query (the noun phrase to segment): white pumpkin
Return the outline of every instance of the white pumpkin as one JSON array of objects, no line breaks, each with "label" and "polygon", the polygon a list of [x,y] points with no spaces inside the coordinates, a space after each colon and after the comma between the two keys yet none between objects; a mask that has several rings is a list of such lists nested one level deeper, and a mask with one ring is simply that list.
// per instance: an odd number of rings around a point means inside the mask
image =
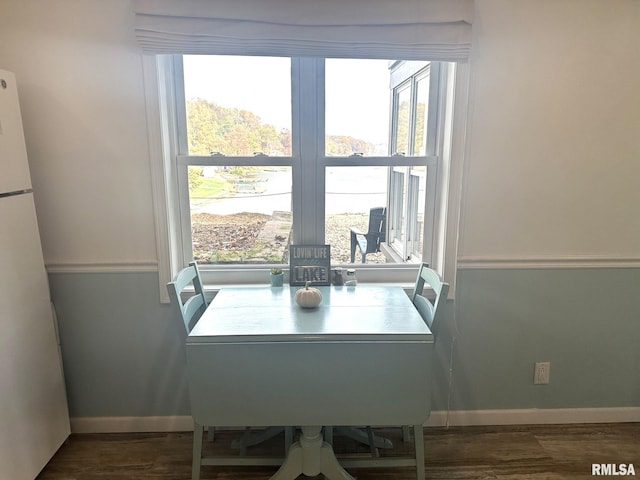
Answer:
[{"label": "white pumpkin", "polygon": [[298,305],[303,308],[314,308],[318,307],[322,300],[322,295],[320,291],[316,288],[310,287],[310,282],[306,281],[305,288],[298,289],[295,294],[295,300]]}]

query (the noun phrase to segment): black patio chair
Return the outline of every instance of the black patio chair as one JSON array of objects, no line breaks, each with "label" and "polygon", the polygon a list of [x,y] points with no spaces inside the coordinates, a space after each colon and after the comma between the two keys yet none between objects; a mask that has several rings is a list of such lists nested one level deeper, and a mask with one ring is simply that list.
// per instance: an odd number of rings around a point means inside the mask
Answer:
[{"label": "black patio chair", "polygon": [[386,240],[386,207],[377,207],[370,210],[368,233],[361,232],[357,227],[350,227],[351,263],[355,263],[356,248],[361,252],[362,263],[366,263],[366,255],[370,253],[375,253],[380,252],[380,244]]}]

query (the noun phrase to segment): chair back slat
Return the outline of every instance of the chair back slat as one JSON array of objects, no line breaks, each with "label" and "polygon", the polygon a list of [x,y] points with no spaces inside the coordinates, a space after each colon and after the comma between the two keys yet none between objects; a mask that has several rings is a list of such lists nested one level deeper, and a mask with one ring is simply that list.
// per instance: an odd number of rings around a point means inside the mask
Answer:
[{"label": "chair back slat", "polygon": [[[434,335],[434,342],[437,341],[438,334],[442,320],[442,308],[447,299],[449,284],[442,281],[437,273],[428,267],[428,264],[423,263],[420,267],[411,299],[416,308]],[[428,284],[435,293],[435,298],[432,303],[423,293],[425,284]]]},{"label": "chair back slat", "polygon": [[435,309],[431,302],[425,297],[421,295],[416,295],[413,301],[414,305],[425,322],[433,333],[433,324]]},{"label": "chair back slat", "polygon": [[190,332],[196,322],[200,317],[204,311],[206,307],[206,305],[201,295],[195,295],[186,300],[184,304],[182,309],[183,317],[183,323],[185,324],[185,328],[188,333]]},{"label": "chair back slat", "polygon": [[370,209],[368,233],[374,233],[378,234],[384,231],[384,227],[386,218],[386,207],[376,207]]},{"label": "chair back slat", "polygon": [[[170,298],[172,304],[176,306],[180,314],[187,334],[189,334],[191,330],[206,308],[207,304],[202,283],[196,262],[191,262],[188,267],[184,268],[176,275],[174,280],[168,283],[167,287]],[[192,295],[183,301],[184,292],[191,283],[194,290]]]},{"label": "chair back slat", "polygon": [[368,253],[376,253],[379,249],[380,243],[385,241],[386,237],[386,207],[378,207],[370,209],[370,214],[368,232],[368,238],[371,242],[372,246],[368,248]]}]

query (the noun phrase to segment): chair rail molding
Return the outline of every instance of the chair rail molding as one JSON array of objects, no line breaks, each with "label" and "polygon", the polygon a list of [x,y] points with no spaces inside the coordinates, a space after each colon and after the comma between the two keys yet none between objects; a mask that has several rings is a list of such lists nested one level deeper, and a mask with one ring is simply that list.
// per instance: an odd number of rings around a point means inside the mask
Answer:
[{"label": "chair rail molding", "polygon": [[457,266],[458,270],[484,269],[548,269],[569,268],[580,269],[603,268],[640,268],[640,257],[605,255],[571,255],[511,256],[471,256],[459,255]]},{"label": "chair rail molding", "polygon": [[46,269],[49,274],[82,273],[158,273],[158,261],[154,259],[150,260],[132,260],[110,261],[80,262],[64,261],[46,262]]}]

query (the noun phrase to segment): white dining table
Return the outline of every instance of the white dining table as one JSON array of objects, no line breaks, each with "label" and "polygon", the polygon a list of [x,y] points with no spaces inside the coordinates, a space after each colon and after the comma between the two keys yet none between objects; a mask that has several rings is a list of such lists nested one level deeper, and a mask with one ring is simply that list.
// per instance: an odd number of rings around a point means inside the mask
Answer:
[{"label": "white dining table", "polygon": [[[400,287],[359,285],[355,287],[319,287],[323,298],[318,308],[304,309],[296,305],[294,297],[299,287],[245,287],[221,288],[187,338],[187,372],[192,416],[196,426],[298,426],[303,430],[299,441],[293,444],[272,480],[293,480],[301,474],[308,476],[322,474],[330,480],[349,480],[354,479],[338,462],[330,445],[322,440],[321,426],[381,426],[422,425],[430,412],[431,357],[434,337],[404,292]],[[199,468],[201,451],[194,442],[194,468]]]}]

